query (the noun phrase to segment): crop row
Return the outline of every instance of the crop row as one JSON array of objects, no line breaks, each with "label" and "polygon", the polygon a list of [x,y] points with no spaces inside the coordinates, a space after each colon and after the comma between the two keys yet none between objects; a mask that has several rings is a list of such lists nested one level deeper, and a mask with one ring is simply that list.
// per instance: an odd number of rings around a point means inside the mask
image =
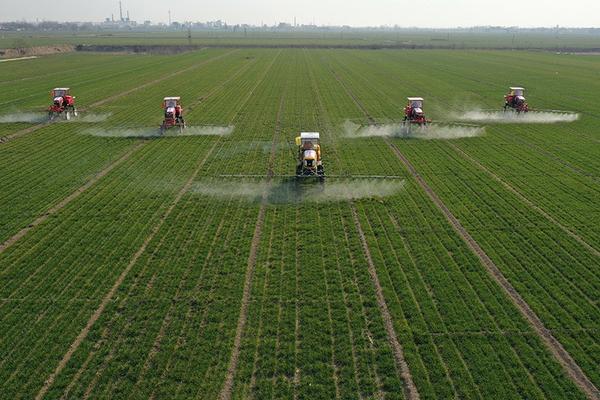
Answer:
[{"label": "crop row", "polygon": [[[445,222],[440,225],[445,227],[443,230],[444,233],[440,239],[446,242],[451,239],[455,242],[453,246],[449,247],[449,244],[445,244],[446,250],[440,251],[436,257],[438,261],[434,258],[428,258],[421,260],[420,264],[421,268],[434,269],[439,265],[437,268],[447,269],[450,261],[452,262],[452,257],[456,257],[456,253],[466,253],[461,257],[455,261],[457,267],[465,268],[465,273],[479,272],[480,279],[484,279],[484,282],[475,282],[470,284],[471,290],[480,290],[485,287],[491,287],[492,293],[496,292],[496,297],[506,303],[506,300],[497,287],[490,282],[490,278],[486,276],[483,268],[479,266],[477,261],[466,249],[466,247],[461,242],[455,243],[458,239],[449,228]],[[523,369],[527,370],[535,376],[531,368],[532,363],[531,356],[525,357],[519,361],[507,363],[502,360],[499,365],[505,365],[505,368],[511,368],[504,377],[510,376],[513,382],[512,385],[501,385],[495,384],[488,388],[483,382],[488,382],[492,380],[492,376],[484,379],[479,375],[487,372],[480,367],[477,367],[477,363],[481,361],[485,353],[491,357],[509,357],[511,351],[506,348],[503,350],[495,350],[488,353],[481,352],[474,358],[470,358],[470,361],[465,361],[467,368],[473,368],[472,374],[480,389],[480,391],[495,390],[500,386],[504,389],[508,390],[512,387],[516,392],[520,392],[526,383],[518,383],[517,377],[521,376],[522,372],[513,371],[512,368],[523,371]],[[427,240],[428,243],[427,248],[432,250],[429,243],[432,233],[436,232],[441,228],[437,228],[432,231],[424,228],[426,223],[431,221],[436,212],[431,211],[431,205],[427,199],[421,194],[418,198],[420,197],[420,201],[416,201],[415,204],[422,212],[425,212],[425,218],[415,225],[416,220],[411,222],[417,214],[409,215],[406,222],[397,224],[404,229],[405,225],[411,227],[421,234],[421,241]],[[470,299],[468,308],[472,308],[482,303],[485,304],[489,297],[481,294],[479,298],[467,295],[466,289],[461,289],[456,287],[456,283],[445,282],[440,286],[445,291],[457,289],[458,293],[451,295],[444,296],[444,300],[435,299],[437,304],[453,304],[449,300],[454,298],[460,302]],[[465,326],[458,325],[448,329],[449,334],[472,332],[496,332],[496,335],[492,334],[489,340],[493,337],[499,334],[501,337],[507,328],[501,326],[489,326],[489,323],[481,327],[465,325]],[[490,321],[495,321],[501,317],[496,313],[500,310],[509,309],[512,311],[508,315],[515,325],[523,327],[524,322],[513,307],[507,304],[504,304],[500,307],[485,306],[490,308],[487,313],[490,317]],[[561,374],[560,369],[556,363],[554,363],[548,375],[541,374],[536,383],[543,395],[538,392],[536,396],[543,396],[547,397],[551,395],[552,391],[557,389],[549,390],[544,388],[548,381],[550,376],[556,376]],[[458,305],[454,307],[440,311],[440,314],[446,316],[454,314],[455,321],[461,321],[469,314],[463,306]],[[531,350],[525,354],[536,353],[538,358],[542,354],[546,353],[545,358],[549,363],[551,359],[537,338],[528,340]],[[531,328],[521,328],[516,330],[515,336],[530,337],[532,333]],[[357,91],[354,85],[358,85],[356,80],[348,78],[344,73],[343,79],[345,79],[344,83],[348,85],[358,93],[363,93],[363,91]],[[381,252],[381,257],[390,257],[395,249],[398,249],[398,245],[393,245]],[[517,350],[517,342],[510,344],[513,349],[512,354],[519,359],[523,353],[521,350]],[[567,395],[570,391],[571,383],[563,379],[561,384],[563,387],[562,391]],[[331,70],[328,72],[332,75],[331,66],[326,60],[321,62],[322,71]],[[376,243],[380,245],[386,242],[381,239],[381,234],[373,233],[377,239]],[[356,107],[346,95],[346,103],[348,108]],[[481,310],[471,312],[473,316],[483,316],[487,314],[481,314]],[[393,209],[397,212],[407,206],[403,204],[400,208],[394,208],[388,205],[388,209]],[[410,367],[418,370],[418,362],[413,362]],[[396,298],[406,300],[408,296],[398,294]],[[460,276],[455,272],[449,275],[452,278],[456,279]],[[380,261],[377,266],[386,265],[385,259]],[[403,308],[398,309],[390,305],[390,309],[400,312]],[[428,371],[436,370],[426,363]],[[400,268],[407,268],[405,263],[400,262]],[[508,346],[507,344],[498,343],[492,346]],[[386,299],[393,299],[395,296],[386,295]],[[339,108],[342,101],[338,97],[337,102]],[[416,302],[416,304],[425,304],[424,300]],[[407,184],[407,192],[413,186]],[[391,280],[390,284],[398,282],[398,280]],[[344,117],[342,113],[338,118],[337,121]],[[422,388],[428,387],[421,381]],[[422,378],[417,372],[416,379]],[[460,351],[467,351],[460,346],[459,346]],[[494,379],[507,379],[496,376]],[[457,175],[457,179],[461,179],[461,175]],[[411,195],[415,196],[414,188]],[[538,373],[537,367],[532,368]],[[312,65],[319,65],[315,61]],[[368,207],[366,213],[368,216],[369,211]],[[313,56],[313,61],[317,58]],[[474,304],[472,300],[477,300]],[[339,91],[344,90],[341,87]],[[342,71],[337,73],[343,74]],[[441,396],[438,392],[437,396]],[[404,345],[409,347],[409,344]],[[491,363],[491,360],[486,361]],[[437,380],[432,381],[437,383]],[[430,211],[423,211],[428,209]],[[391,263],[388,265],[395,265]],[[413,325],[409,323],[408,326]],[[453,369],[447,366],[447,368]],[[487,335],[482,336],[487,337]]]},{"label": "crop row", "polygon": [[[53,222],[42,226],[3,256],[3,289],[7,304],[27,304],[27,298],[32,301],[32,309],[26,312],[17,306],[12,313],[2,313],[6,320],[16,321],[12,332],[18,332],[21,326],[28,326],[32,334],[25,339],[33,345],[29,348],[16,342],[16,336],[7,335],[3,342],[8,353],[9,347],[15,350],[4,358],[6,365],[13,366],[2,370],[11,374],[7,389],[25,395],[40,385],[53,366],[51,361],[64,352],[107,289],[109,285],[150,231],[174,194],[182,184],[182,180],[209,150],[215,139],[187,138],[150,142],[131,161],[117,169],[98,185],[64,210]],[[39,347],[47,347],[43,357],[47,360],[33,366],[25,362],[30,357],[40,358]],[[50,327],[48,332],[38,330],[43,323]],[[236,233],[245,241],[243,230],[236,229]],[[90,299],[82,306],[77,301],[82,299]],[[39,256],[46,260],[45,264],[37,260]],[[201,78],[208,82],[211,76]],[[22,387],[17,391],[19,380]],[[67,269],[57,268],[63,264]]]},{"label": "crop row", "polygon": [[[58,394],[66,390],[76,396],[87,391],[100,394],[107,390],[117,391],[127,397],[129,392],[141,397],[188,397],[192,396],[213,397],[220,389],[227,366],[226,362],[235,328],[247,252],[256,215],[256,206],[244,204],[228,196],[215,198],[197,193],[192,185],[192,191],[185,195],[182,202],[166,220],[163,226],[138,263],[143,270],[124,283],[122,301],[112,310],[106,312],[106,319],[99,322],[95,329],[98,334],[98,343],[92,334],[73,363],[80,366],[80,371],[64,375],[54,390]],[[243,112],[232,122],[248,133],[261,133],[262,126],[273,114],[264,111],[259,119],[254,118],[251,124],[243,124]],[[271,70],[272,63],[262,64],[261,73],[262,79],[254,81],[253,88],[236,93],[252,93],[258,87],[257,96],[265,90],[277,89],[271,85],[262,84],[267,73],[277,73]],[[217,163],[226,169],[232,160],[218,157],[217,149],[223,146],[220,138],[217,146],[204,164]],[[255,107],[250,100],[239,106],[244,110]]]}]

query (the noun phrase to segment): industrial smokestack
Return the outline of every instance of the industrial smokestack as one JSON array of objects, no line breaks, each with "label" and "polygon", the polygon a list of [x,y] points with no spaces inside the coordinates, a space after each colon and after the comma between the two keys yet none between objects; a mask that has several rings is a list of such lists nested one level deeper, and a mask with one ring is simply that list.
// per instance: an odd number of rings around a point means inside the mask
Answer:
[{"label": "industrial smokestack", "polygon": [[171,24],[171,10],[169,10],[168,13],[168,21],[170,27]]},{"label": "industrial smokestack", "polygon": [[119,5],[120,17],[120,21],[123,22],[122,4],[121,0],[120,2],[119,0]]},{"label": "industrial smokestack", "polygon": [[127,10],[127,20],[129,23],[130,19],[129,10]]}]

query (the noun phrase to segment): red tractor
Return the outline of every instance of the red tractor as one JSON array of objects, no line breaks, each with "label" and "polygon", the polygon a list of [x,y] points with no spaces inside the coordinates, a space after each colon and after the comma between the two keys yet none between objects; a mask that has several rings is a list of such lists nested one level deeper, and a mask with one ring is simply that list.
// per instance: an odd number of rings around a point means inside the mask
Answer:
[{"label": "red tractor", "polygon": [[408,103],[404,110],[405,114],[404,118],[404,122],[408,122],[411,124],[416,124],[420,126],[425,126],[432,121],[426,119],[425,114],[423,110],[423,103],[424,99],[419,97],[408,97]]},{"label": "red tractor", "polygon": [[77,110],[75,106],[75,97],[70,95],[69,88],[55,88],[51,91],[52,101],[52,105],[48,108],[48,112],[49,120],[53,120],[57,118],[62,117],[67,120],[71,120],[71,117],[76,117],[78,114]]},{"label": "red tractor", "polygon": [[183,109],[181,105],[181,101],[180,97],[165,97],[163,101],[164,119],[160,127],[161,130],[161,134],[170,128],[175,127],[179,127],[181,132],[185,127],[185,123],[183,115]]},{"label": "red tractor", "polygon": [[505,100],[504,111],[511,109],[519,113],[525,113],[529,111],[528,105],[524,96],[524,88],[520,87],[509,87],[509,93],[504,96]]}]

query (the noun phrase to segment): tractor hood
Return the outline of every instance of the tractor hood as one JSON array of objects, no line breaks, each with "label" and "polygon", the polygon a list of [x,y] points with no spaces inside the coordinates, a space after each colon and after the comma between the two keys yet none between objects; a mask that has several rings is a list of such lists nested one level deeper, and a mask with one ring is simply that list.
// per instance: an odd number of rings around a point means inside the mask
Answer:
[{"label": "tractor hood", "polygon": [[166,110],[167,113],[174,113],[175,111],[175,107],[168,107]]},{"label": "tractor hood", "polygon": [[63,98],[59,96],[55,97],[53,101],[56,103],[56,102],[60,102],[59,103],[63,101]]},{"label": "tractor hood", "polygon": [[422,108],[418,107],[417,107],[413,109],[415,114],[420,115],[424,114],[423,113],[423,112]]}]

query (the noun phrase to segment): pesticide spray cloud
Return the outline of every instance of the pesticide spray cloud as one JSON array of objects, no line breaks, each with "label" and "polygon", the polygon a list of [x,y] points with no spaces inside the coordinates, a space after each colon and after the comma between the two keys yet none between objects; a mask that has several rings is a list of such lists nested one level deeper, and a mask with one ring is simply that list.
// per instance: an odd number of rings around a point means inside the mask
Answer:
[{"label": "pesticide spray cloud", "polygon": [[556,111],[530,111],[526,113],[518,113],[510,111],[506,112],[502,111],[489,111],[474,110],[453,116],[457,119],[478,122],[505,123],[520,123],[543,124],[548,124],[564,122],[573,122],[579,119],[579,114],[570,112]]},{"label": "pesticide spray cloud", "polygon": [[82,131],[83,134],[100,137],[134,138],[172,137],[195,136],[225,136],[230,134],[234,131],[234,126],[221,127],[215,126],[190,126],[180,132],[177,128],[171,129],[162,134],[161,133],[159,128],[95,128]]},{"label": "pesticide spray cloud", "polygon": [[446,140],[482,136],[485,132],[485,129],[481,127],[472,127],[453,125],[430,125],[421,127],[417,126],[410,127],[401,123],[363,126],[355,124],[347,120],[343,126],[344,136],[352,138],[371,137],[393,137],[423,139],[423,140],[444,139]]},{"label": "pesticide spray cloud", "polygon": [[75,118],[70,120],[69,122],[84,123],[97,123],[106,121],[112,114],[110,113],[104,113],[100,114],[92,113],[86,113],[83,115],[79,114],[79,116]]},{"label": "pesticide spray cloud", "polygon": [[0,115],[0,123],[18,123],[22,122],[27,123],[40,123],[44,122],[48,120],[48,116],[43,113],[37,113],[27,112],[23,113],[19,112],[16,112],[12,114]]},{"label": "pesticide spray cloud", "polygon": [[349,179],[345,179],[332,182],[327,182],[323,185],[317,184],[306,184],[298,183],[293,180],[286,180],[270,182],[264,181],[231,181],[227,182],[219,181],[207,181],[196,183],[191,191],[197,194],[220,198],[239,198],[251,202],[261,202],[264,194],[267,203],[274,204],[315,203],[324,202],[334,202],[372,198],[380,198],[394,195],[404,188],[404,180]]},{"label": "pesticide spray cloud", "polygon": [[[17,123],[21,122],[32,123],[40,123],[47,122],[49,119],[47,113],[33,112],[22,112],[16,111],[12,114],[8,114],[0,116],[0,123]],[[54,121],[58,122],[81,123],[95,123],[102,122],[108,119],[111,115],[110,113],[100,114],[89,114],[87,113],[83,115],[81,114],[77,117],[72,117],[72,119],[68,121],[66,119],[58,118]]]}]

